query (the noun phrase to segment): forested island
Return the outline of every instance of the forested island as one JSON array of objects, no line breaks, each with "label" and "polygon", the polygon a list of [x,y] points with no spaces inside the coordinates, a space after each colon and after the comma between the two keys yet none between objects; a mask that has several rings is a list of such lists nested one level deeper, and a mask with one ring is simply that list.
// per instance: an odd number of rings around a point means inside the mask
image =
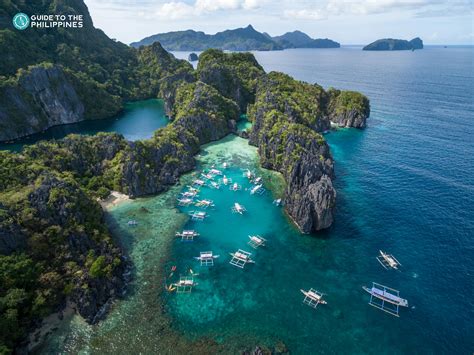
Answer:
[{"label": "forested island", "polygon": [[245,113],[254,124],[249,134],[249,143],[257,146],[262,166],[281,172],[286,181],[285,202],[287,213],[304,234],[330,227],[333,221],[336,191],[331,183],[334,176],[333,160],[329,147],[321,133],[332,125],[363,128],[370,111],[369,100],[360,93],[333,89],[325,90],[319,85],[302,82],[278,72],[266,73],[251,53],[226,53],[212,48],[202,53],[196,70],[186,61],[176,59],[157,42],[136,49],[110,39],[100,30],[94,28],[86,6],[81,0],[57,0],[52,3],[22,4],[22,10],[32,13],[84,14],[86,26],[80,30],[63,29],[49,32],[38,30],[17,31],[4,21],[19,9],[12,2],[2,7],[0,39],[0,140],[9,140],[43,130],[54,125],[113,116],[121,109],[125,101],[158,97],[163,98],[172,123],[156,131],[152,139],[130,142],[115,133],[103,133],[92,136],[71,135],[61,140],[44,141],[28,146],[20,153],[0,151],[0,352],[8,353],[20,346],[26,335],[42,318],[64,306],[66,300],[73,302],[78,313],[89,323],[95,323],[103,317],[111,300],[119,296],[125,286],[129,262],[111,234],[98,201],[108,196],[111,191],[119,191],[133,198],[159,193],[175,183],[182,174],[193,169],[201,145],[236,132],[236,120]]},{"label": "forested island", "polygon": [[410,41],[406,40],[388,38],[386,39],[380,39],[369,44],[364,47],[363,46],[363,50],[379,51],[407,50],[423,49],[423,42],[418,36]]},{"label": "forested island", "polygon": [[211,48],[235,51],[248,51],[257,50],[261,51],[278,50],[293,48],[339,48],[340,44],[329,39],[314,39],[300,31],[295,31],[286,33],[280,36],[272,37],[266,33],[261,33],[257,31],[249,24],[247,27],[227,30],[211,35],[203,32],[191,30],[170,32],[152,35],[136,42],[131,43],[131,46],[138,48],[143,45],[149,45],[157,41],[167,50],[174,51],[201,51]]}]

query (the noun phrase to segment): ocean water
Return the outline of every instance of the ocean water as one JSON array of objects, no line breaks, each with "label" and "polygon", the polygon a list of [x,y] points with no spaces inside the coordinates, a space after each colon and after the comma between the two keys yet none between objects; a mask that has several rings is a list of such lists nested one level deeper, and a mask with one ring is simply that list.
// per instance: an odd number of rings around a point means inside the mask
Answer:
[{"label": "ocean water", "polygon": [[[271,203],[281,192],[281,180],[277,174],[258,169],[257,151],[240,138],[231,136],[205,147],[199,157],[199,170],[229,162],[225,174],[243,186],[241,191],[201,188],[200,197],[214,200],[215,206],[208,210],[209,218],[202,222],[187,221],[187,214],[192,208],[175,208],[177,195],[197,176],[196,172],[184,177],[179,185],[163,195],[126,203],[110,210],[109,221],[135,263],[133,284],[124,300],[118,301],[107,319],[96,326],[86,326],[77,316],[67,320],[47,341],[41,353],[110,353],[151,352],[188,353],[236,352],[259,345],[289,349],[296,354],[321,353],[467,353],[473,352],[474,230],[474,139],[474,51],[472,47],[429,48],[413,52],[364,52],[356,47],[333,50],[291,50],[275,52],[257,52],[256,57],[266,70],[281,70],[299,79],[334,87],[361,91],[370,98],[372,111],[366,130],[343,129],[326,135],[336,162],[336,188],[338,192],[335,224],[328,231],[310,236],[298,234],[281,209]],[[368,305],[369,295],[361,289],[373,281],[395,288],[410,302],[397,319]],[[198,283],[191,294],[166,293],[163,288],[181,275],[189,275],[191,268]],[[264,176],[266,194],[255,196],[246,191],[251,186],[241,174],[246,167]],[[303,296],[299,290],[312,287],[324,293],[328,304],[314,309],[302,304]],[[229,253],[239,248],[250,251],[255,262],[242,270],[229,265]],[[402,264],[400,271],[386,271],[375,259],[380,249],[395,255]],[[194,243],[182,243],[172,235],[182,228],[196,228],[201,235]],[[212,268],[201,267],[193,258],[206,249],[220,255]],[[247,244],[249,234],[260,234],[268,240],[267,246],[254,251]],[[233,202],[240,202],[248,210],[243,216],[231,214]],[[128,219],[137,219],[136,229],[125,226]],[[169,273],[173,265],[177,267],[174,274]]]},{"label": "ocean water", "polygon": [[150,138],[155,130],[167,125],[169,121],[164,112],[163,101],[158,99],[145,100],[126,103],[122,112],[116,116],[108,119],[83,121],[76,123],[52,127],[40,133],[16,140],[12,143],[0,143],[0,150],[5,150],[20,151],[24,145],[32,144],[38,141],[43,140],[59,139],[63,138],[69,134],[79,134],[92,135],[101,132],[116,132],[122,134],[128,140],[137,140]]}]

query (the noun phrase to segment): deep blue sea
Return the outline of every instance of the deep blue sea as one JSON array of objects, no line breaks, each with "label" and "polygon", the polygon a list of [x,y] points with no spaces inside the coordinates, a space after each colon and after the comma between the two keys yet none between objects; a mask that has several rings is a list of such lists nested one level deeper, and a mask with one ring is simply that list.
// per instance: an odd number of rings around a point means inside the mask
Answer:
[{"label": "deep blue sea", "polygon": [[[122,241],[135,265],[134,278],[128,298],[117,303],[108,318],[97,326],[87,326],[75,316],[50,337],[42,351],[46,353],[182,353],[181,338],[192,340],[206,339],[228,344],[237,352],[244,345],[273,345],[280,340],[295,354],[329,353],[381,353],[392,354],[419,353],[468,354],[474,351],[474,167],[474,47],[428,47],[419,51],[367,52],[358,47],[257,52],[255,56],[265,69],[282,71],[299,79],[329,87],[361,91],[371,99],[371,114],[366,130],[342,129],[326,135],[336,162],[337,205],[335,223],[328,231],[306,237],[298,233],[280,209],[271,203],[278,193],[269,189],[277,184],[278,177],[259,170],[255,150],[240,138],[230,137],[205,147],[199,158],[199,170],[229,162],[226,175],[243,186],[241,191],[201,189],[201,198],[211,198],[216,206],[208,211],[210,216],[205,222],[186,222],[186,214],[195,207],[176,209],[176,197],[199,172],[184,177],[182,183],[163,195],[129,202],[111,209],[110,216],[116,234]],[[367,305],[370,296],[361,289],[373,281],[395,288],[410,304],[401,310],[399,319]],[[164,299],[158,296],[163,286],[161,269],[177,265],[177,272],[165,281],[169,283],[193,269],[198,284],[191,295],[168,293]],[[263,196],[251,196],[247,189],[251,186],[242,175],[242,168],[249,168],[263,174],[267,191]],[[252,251],[256,263],[241,270],[229,265],[228,253],[239,248]],[[315,310],[303,305],[300,290],[312,287],[326,293],[327,305],[321,305]],[[386,271],[375,259],[380,249],[395,255],[402,265],[399,271]],[[221,256],[211,270],[200,268],[193,258],[202,250],[212,250]],[[181,228],[195,228],[202,235],[192,244],[182,243],[172,236]],[[254,251],[247,246],[248,234],[260,234],[268,239],[267,247]],[[231,214],[230,209],[235,201],[248,208],[244,216]],[[138,221],[138,227],[127,227],[126,222],[132,218]],[[166,312],[166,328],[163,324],[162,309]],[[176,56],[187,57],[182,51]],[[169,324],[175,332],[167,331]]]}]

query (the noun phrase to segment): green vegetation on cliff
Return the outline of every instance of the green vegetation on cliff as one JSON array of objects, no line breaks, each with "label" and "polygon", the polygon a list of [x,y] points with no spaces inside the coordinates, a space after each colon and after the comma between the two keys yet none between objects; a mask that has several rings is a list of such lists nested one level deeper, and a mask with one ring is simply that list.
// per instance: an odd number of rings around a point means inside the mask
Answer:
[{"label": "green vegetation on cliff", "polygon": [[[192,66],[186,61],[176,59],[162,48],[159,43],[139,50],[108,38],[101,30],[94,28],[91,18],[85,5],[82,0],[56,0],[49,2],[26,2],[18,0],[3,2],[0,11],[0,83],[0,140],[9,140],[41,131],[54,125],[113,116],[121,109],[124,101],[156,97],[160,91],[160,80],[168,76],[192,70]],[[69,29],[59,28],[52,30],[37,28],[29,28],[23,31],[14,30],[11,23],[11,16],[20,11],[30,14],[80,14],[84,16],[84,27]],[[58,91],[66,91],[56,106],[53,98],[58,97]]]},{"label": "green vegetation on cliff", "polygon": [[200,54],[197,72],[197,77],[202,81],[216,88],[220,94],[235,101],[240,107],[241,113],[245,113],[247,109],[247,105],[254,102],[255,98],[255,92],[258,80],[266,73],[251,53],[224,53],[222,50],[210,49]]},{"label": "green vegetation on cliff", "polygon": [[[123,282],[120,276],[124,269],[120,250],[115,246],[103,221],[102,209],[97,202],[87,194],[68,173],[61,174],[46,167],[43,162],[32,157],[4,152],[0,152],[1,167],[0,173],[0,345],[4,345],[4,350],[13,349],[35,322],[55,310],[64,301],[66,296],[78,303],[79,313],[92,322],[99,308],[112,296],[109,292],[102,294],[98,291],[106,284],[121,286]],[[91,269],[90,262],[94,263],[100,258],[100,268]]]}]

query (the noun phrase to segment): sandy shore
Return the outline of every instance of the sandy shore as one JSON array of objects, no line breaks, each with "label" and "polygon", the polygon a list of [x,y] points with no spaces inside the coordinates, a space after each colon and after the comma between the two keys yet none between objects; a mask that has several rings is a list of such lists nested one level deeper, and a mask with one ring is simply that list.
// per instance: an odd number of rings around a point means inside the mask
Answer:
[{"label": "sandy shore", "polygon": [[46,337],[53,333],[54,331],[65,318],[70,318],[75,312],[75,304],[68,301],[64,309],[58,312],[52,314],[43,319],[41,325],[36,329],[28,335],[26,349],[28,353],[33,351],[38,348],[38,346],[42,345]]},{"label": "sandy shore", "polygon": [[112,191],[107,199],[101,200],[99,202],[104,209],[109,209],[122,203],[130,200],[129,196],[116,191]]}]

